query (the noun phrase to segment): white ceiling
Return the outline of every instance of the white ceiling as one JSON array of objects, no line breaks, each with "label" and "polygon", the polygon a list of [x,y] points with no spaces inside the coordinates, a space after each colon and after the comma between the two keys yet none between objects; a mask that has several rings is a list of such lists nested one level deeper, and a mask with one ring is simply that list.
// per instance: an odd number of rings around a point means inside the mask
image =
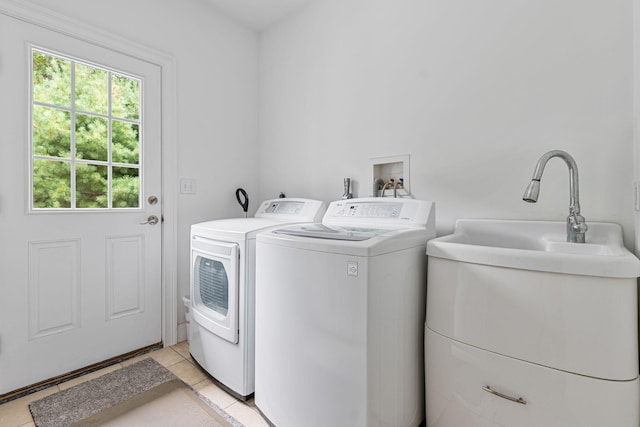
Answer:
[{"label": "white ceiling", "polygon": [[224,14],[238,21],[242,24],[256,31],[262,31],[285,17],[312,0],[203,0]]}]

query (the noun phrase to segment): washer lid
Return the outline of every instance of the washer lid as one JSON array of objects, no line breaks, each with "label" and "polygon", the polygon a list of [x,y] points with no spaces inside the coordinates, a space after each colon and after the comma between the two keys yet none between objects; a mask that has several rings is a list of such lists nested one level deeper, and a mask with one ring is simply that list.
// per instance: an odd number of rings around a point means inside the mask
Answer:
[{"label": "washer lid", "polygon": [[229,241],[240,241],[255,238],[257,233],[281,225],[320,221],[326,206],[324,202],[309,199],[295,198],[280,198],[263,201],[256,213],[254,218],[231,218],[214,220],[191,225],[191,234],[214,239],[221,239]]},{"label": "washer lid", "polygon": [[346,227],[336,226],[330,227],[316,222],[311,224],[304,224],[291,226],[275,230],[273,234],[284,234],[292,236],[308,237],[324,239],[352,241],[364,241],[380,235],[390,230],[372,228],[358,227]]},{"label": "washer lid", "polygon": [[[258,233],[256,239],[258,247],[267,244],[261,250],[269,250],[277,246],[311,251],[354,256],[370,257],[417,247],[426,251],[426,242],[435,236],[435,232],[431,232],[423,227],[396,229],[370,229],[358,228],[341,227],[342,231],[335,226],[327,227],[334,230],[325,233],[319,232],[314,234],[310,229],[306,235],[283,233],[283,228],[287,231],[297,227],[292,226],[280,227]],[[297,263],[292,260],[293,264]]]},{"label": "washer lid", "polygon": [[271,228],[285,225],[287,223],[264,218],[232,218],[228,219],[215,220],[191,225],[191,234],[209,238],[225,239],[234,241],[254,238],[257,233]]}]

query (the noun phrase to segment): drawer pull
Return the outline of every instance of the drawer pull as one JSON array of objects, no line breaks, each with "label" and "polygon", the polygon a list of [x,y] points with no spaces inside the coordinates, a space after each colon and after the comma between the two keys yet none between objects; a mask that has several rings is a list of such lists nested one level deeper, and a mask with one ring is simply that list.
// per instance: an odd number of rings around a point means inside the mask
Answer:
[{"label": "drawer pull", "polygon": [[490,386],[483,386],[482,389],[483,390],[497,396],[511,401],[517,403],[522,404],[526,404],[526,401],[521,397],[517,397],[517,398],[509,396],[491,389]]}]

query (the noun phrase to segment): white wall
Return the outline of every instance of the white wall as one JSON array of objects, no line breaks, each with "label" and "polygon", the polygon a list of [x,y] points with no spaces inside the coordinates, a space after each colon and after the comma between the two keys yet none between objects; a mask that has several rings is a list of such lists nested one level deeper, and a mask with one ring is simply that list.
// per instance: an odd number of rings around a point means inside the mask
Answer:
[{"label": "white wall", "polygon": [[370,188],[369,158],[403,154],[411,155],[411,187],[416,198],[436,200],[439,234],[450,232],[457,217],[474,217],[564,219],[568,205],[568,176],[563,162],[554,158],[546,168],[539,204],[527,205],[520,198],[539,156],[551,149],[565,149],[574,156],[580,168],[581,202],[586,221],[613,221],[623,224],[627,246],[632,246],[633,143],[632,138],[633,53],[632,0],[534,2],[527,0],[450,1],[446,0],[319,0],[284,22],[258,35],[226,19],[196,0],[169,2],[150,0],[94,2],[83,0],[27,0],[175,56],[178,76],[178,176],[197,179],[197,195],[179,195],[178,254],[179,296],[188,292],[188,225],[208,219],[242,215],[233,195],[236,186],[248,189],[254,210],[259,200],[277,196],[279,192],[331,201],[342,196],[342,177],[354,178],[356,196],[367,196]]},{"label": "white wall", "polygon": [[258,35],[218,14],[198,0],[165,1],[147,0],[112,0],[106,3],[82,0],[28,0],[59,13],[95,26],[175,57],[177,68],[178,161],[178,176],[196,179],[196,195],[178,195],[178,274],[179,322],[184,321],[181,296],[189,293],[189,228],[191,224],[211,219],[242,215],[242,211],[235,200],[235,188],[242,185],[252,196],[258,192],[257,153]]},{"label": "white wall", "polygon": [[262,33],[260,43],[260,194],[263,199],[284,190],[288,195],[333,200],[341,197],[343,176],[357,180],[356,195],[369,196],[370,180],[369,159],[382,156],[411,154],[411,189],[416,198],[436,201],[439,234],[451,232],[456,217],[564,219],[569,211],[568,169],[560,159],[550,160],[543,178],[540,201],[531,205],[520,200],[539,157],[550,149],[564,149],[574,156],[579,166],[582,213],[588,221],[611,221],[623,224],[627,246],[633,246],[633,73],[632,0],[612,0],[607,2],[506,0],[464,1],[438,0],[324,0],[315,2],[292,18]]}]

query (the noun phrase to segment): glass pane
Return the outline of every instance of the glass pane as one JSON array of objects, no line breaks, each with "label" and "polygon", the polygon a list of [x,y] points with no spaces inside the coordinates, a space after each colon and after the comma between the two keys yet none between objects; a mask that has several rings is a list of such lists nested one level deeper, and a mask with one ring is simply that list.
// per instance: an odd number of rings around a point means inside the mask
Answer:
[{"label": "glass pane", "polygon": [[112,123],[112,140],[113,144],[112,149],[112,158],[113,162],[121,163],[134,164],[134,165],[139,163],[139,150],[140,146],[139,141],[139,125],[115,120]]},{"label": "glass pane", "polygon": [[[141,179],[139,167],[141,153],[140,122],[142,81],[136,79],[56,56],[32,50],[32,136],[34,208],[115,208],[139,208]],[[109,161],[123,166],[117,167],[107,164]],[[55,158],[47,161],[41,157]]]},{"label": "glass pane", "polygon": [[71,61],[65,60],[42,53],[33,51],[33,100],[39,102],[66,107],[70,107],[71,101]]},{"label": "glass pane", "polygon": [[34,208],[71,208],[71,182],[70,163],[44,160],[34,160],[33,169],[33,204]]},{"label": "glass pane", "polygon": [[78,163],[76,166],[76,208],[108,208],[108,167],[104,166]]},{"label": "glass pane", "polygon": [[104,161],[108,161],[108,120],[100,117],[86,115],[77,113],[76,118],[76,158],[82,159]]},{"label": "glass pane", "polygon": [[96,68],[80,64],[76,64],[75,85],[76,109],[108,115],[108,74],[106,71],[97,69]]},{"label": "glass pane", "polygon": [[65,111],[53,108],[38,106],[33,105],[33,130],[33,153],[36,155],[70,158],[71,137],[70,133],[71,123],[70,114]]},{"label": "glass pane", "polygon": [[112,77],[112,115],[123,118],[135,120],[139,119],[140,91],[140,82],[137,80],[114,74]]},{"label": "glass pane", "polygon": [[223,264],[218,261],[206,258],[198,257],[197,264],[197,268],[199,291],[201,300],[205,306],[224,316],[228,314],[228,295],[229,287],[228,278]]},{"label": "glass pane", "polygon": [[135,208],[139,207],[139,170],[136,168],[113,167],[112,176],[112,208]]}]

